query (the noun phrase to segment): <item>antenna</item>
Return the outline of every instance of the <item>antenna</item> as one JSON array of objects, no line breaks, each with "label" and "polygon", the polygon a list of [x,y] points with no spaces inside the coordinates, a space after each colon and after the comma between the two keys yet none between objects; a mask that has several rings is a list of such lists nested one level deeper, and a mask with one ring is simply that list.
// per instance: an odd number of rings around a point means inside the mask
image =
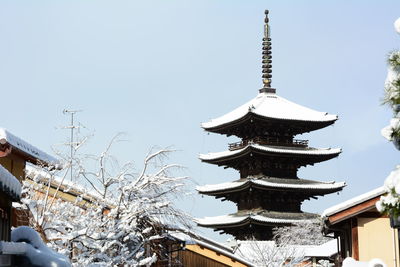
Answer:
[{"label": "antenna", "polygon": [[78,146],[82,143],[80,142],[74,142],[74,130],[77,129],[79,130],[82,126],[78,126],[74,125],[74,115],[79,112],[82,112],[82,110],[72,110],[64,109],[63,112],[64,115],[69,115],[71,116],[70,125],[63,127],[65,129],[70,129],[70,140],[67,144],[66,142],[65,145],[70,146],[70,178],[72,182],[73,180],[73,166],[74,148],[76,146]]}]

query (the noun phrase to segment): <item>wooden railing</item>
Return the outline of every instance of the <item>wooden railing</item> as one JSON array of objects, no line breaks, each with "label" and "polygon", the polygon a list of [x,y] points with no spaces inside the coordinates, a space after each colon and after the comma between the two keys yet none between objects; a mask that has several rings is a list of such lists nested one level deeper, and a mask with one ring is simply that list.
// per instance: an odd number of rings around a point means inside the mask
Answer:
[{"label": "wooden railing", "polygon": [[247,140],[243,140],[239,142],[231,143],[229,145],[229,150],[235,150],[240,149],[250,144],[268,145],[285,146],[303,147],[307,147],[308,145],[308,140],[292,139],[293,140],[275,138],[271,137],[263,138],[258,137],[251,139]]}]

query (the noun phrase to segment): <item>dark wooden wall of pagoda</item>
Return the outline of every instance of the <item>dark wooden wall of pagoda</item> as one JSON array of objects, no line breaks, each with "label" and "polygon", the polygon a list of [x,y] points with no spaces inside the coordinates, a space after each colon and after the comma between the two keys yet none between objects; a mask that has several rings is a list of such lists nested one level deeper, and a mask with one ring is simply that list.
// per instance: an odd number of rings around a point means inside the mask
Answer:
[{"label": "dark wooden wall of pagoda", "polygon": [[272,211],[295,212],[299,212],[301,211],[300,207],[304,198],[299,197],[298,195],[291,192],[277,191],[273,191],[267,192],[263,190],[252,189],[246,192],[242,192],[237,200],[237,207],[239,211],[241,210],[262,209]]},{"label": "dark wooden wall of pagoda", "polygon": [[233,235],[238,240],[272,240],[273,236],[273,228],[277,227],[275,226],[271,226],[261,225],[253,224],[255,225],[250,224],[249,226],[245,226],[238,229],[239,228],[235,228],[229,229],[230,228],[221,229],[225,233]]}]

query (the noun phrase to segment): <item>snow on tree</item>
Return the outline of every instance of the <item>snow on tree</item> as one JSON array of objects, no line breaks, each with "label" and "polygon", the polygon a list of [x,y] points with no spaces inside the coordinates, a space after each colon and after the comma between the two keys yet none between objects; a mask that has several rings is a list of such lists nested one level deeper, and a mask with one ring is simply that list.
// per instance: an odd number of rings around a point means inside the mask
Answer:
[{"label": "snow on tree", "polygon": [[[390,122],[390,125],[382,129],[382,135],[387,139],[393,142],[397,149],[400,149],[400,50],[395,50],[390,52],[387,60],[388,64],[388,72],[387,77],[385,83],[385,92],[384,96],[383,103],[389,105],[393,110],[394,115]],[[400,17],[394,24],[396,30],[400,35]]]},{"label": "snow on tree", "polygon": [[314,220],[307,220],[301,221],[294,225],[285,227],[275,228],[274,233],[274,240],[276,240],[277,244],[290,245],[320,245],[330,240],[330,238],[326,237],[322,234],[322,227],[323,223],[319,218]]},{"label": "snow on tree", "polygon": [[[392,142],[399,151],[400,149],[400,50],[395,50],[390,53],[388,57],[388,72],[385,84],[385,88],[384,103],[389,105],[393,111],[393,117],[391,120],[389,125],[382,129],[381,134],[387,139]],[[380,212],[396,216],[396,218],[400,216],[400,165],[397,165],[395,168],[386,179],[384,185],[387,194],[380,199],[375,205]],[[396,32],[400,34],[400,18],[398,18],[394,24]]]},{"label": "snow on tree", "polygon": [[[66,180],[67,171],[61,175],[55,170],[32,170],[28,175],[29,179],[24,183],[24,197],[23,202],[32,214],[30,222],[31,226],[40,233],[49,246],[70,258],[74,266],[136,266],[149,265],[157,260],[157,252],[161,251],[160,242],[154,242],[163,238],[166,229],[181,227],[190,227],[189,216],[173,206],[174,199],[184,192],[184,183],[187,177],[171,175],[181,166],[174,164],[168,164],[164,163],[171,150],[166,149],[150,152],[145,158],[142,170],[138,173],[134,172],[133,164],[129,162],[120,166],[118,162],[110,153],[112,146],[119,140],[116,136],[100,155],[75,155],[74,159],[66,162],[73,162],[76,173],[75,181]],[[78,194],[73,202],[62,199],[61,195],[69,192],[73,194]]]},{"label": "snow on tree", "polygon": [[[306,260],[304,246],[313,246],[320,245],[330,240],[330,239],[322,235],[322,222],[319,220],[306,220],[291,226],[281,227],[274,228],[274,237],[272,241],[261,241],[253,240],[237,241],[235,254],[236,254],[253,263],[257,266],[263,267],[272,266],[281,266],[290,267],[299,266],[299,264]],[[322,262],[317,266],[328,266],[328,262]]]}]

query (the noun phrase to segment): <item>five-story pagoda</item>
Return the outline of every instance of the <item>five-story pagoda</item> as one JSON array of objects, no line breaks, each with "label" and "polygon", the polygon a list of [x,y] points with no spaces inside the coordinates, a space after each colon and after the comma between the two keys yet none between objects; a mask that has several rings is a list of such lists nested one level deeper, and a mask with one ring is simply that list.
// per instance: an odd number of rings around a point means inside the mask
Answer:
[{"label": "five-story pagoda", "polygon": [[317,214],[302,212],[301,205],[304,200],[339,191],[345,186],[345,182],[323,182],[301,179],[297,175],[297,171],[301,167],[328,160],[338,156],[342,149],[325,149],[308,147],[308,141],[293,139],[296,135],[320,129],[333,124],[337,120],[337,116],[307,108],[289,101],[277,95],[275,89],[271,88],[272,68],[271,43],[268,14],[266,10],[262,58],[263,87],[255,98],[234,110],[218,118],[201,125],[207,131],[242,138],[240,142],[229,145],[229,150],[222,152],[204,154],[200,155],[200,159],[205,162],[238,170],[241,178],[232,182],[197,187],[199,193],[216,197],[236,203],[238,211],[233,214],[214,217],[208,217],[197,220],[198,225],[213,228],[217,231],[233,235],[238,239],[245,239],[254,238],[258,240],[268,240],[272,238],[272,229],[276,227],[290,225],[300,221],[316,218]]}]

